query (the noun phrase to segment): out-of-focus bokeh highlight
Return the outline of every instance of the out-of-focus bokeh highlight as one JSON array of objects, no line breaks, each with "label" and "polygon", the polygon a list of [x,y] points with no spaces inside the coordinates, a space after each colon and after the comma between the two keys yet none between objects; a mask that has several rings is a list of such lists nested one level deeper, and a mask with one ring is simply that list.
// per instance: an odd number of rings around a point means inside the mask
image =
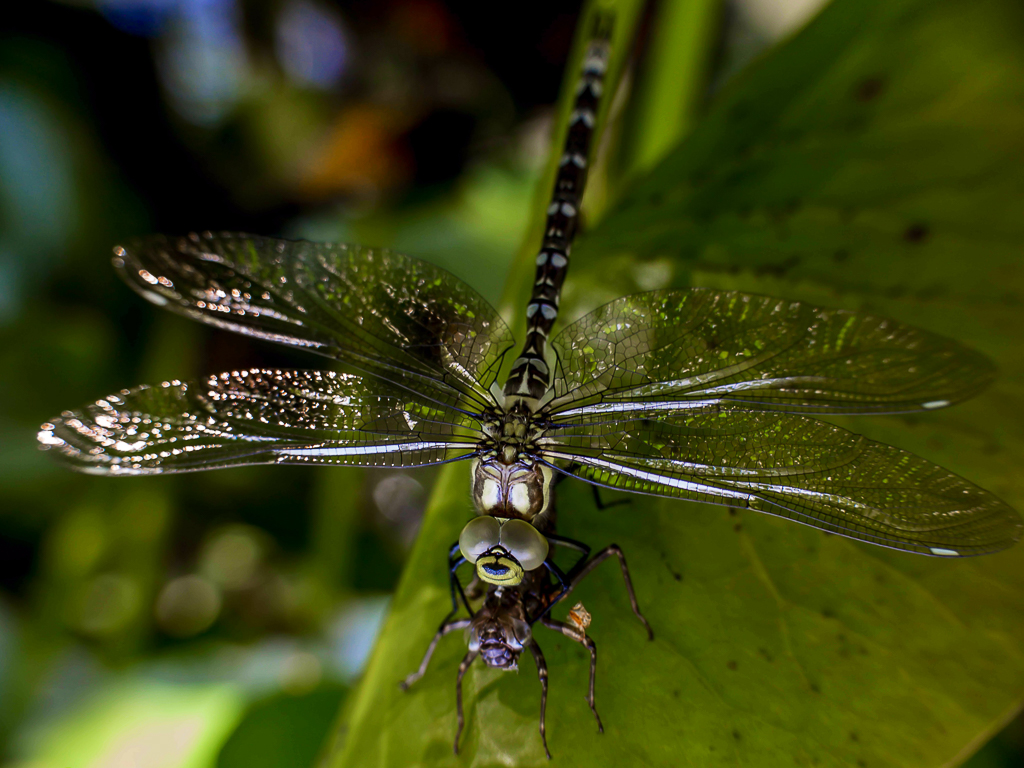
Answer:
[{"label": "out-of-focus bokeh highlight", "polygon": [[[319,360],[224,334],[154,310],[117,281],[108,263],[112,245],[135,234],[219,229],[392,247],[441,264],[497,302],[508,264],[518,246],[548,144],[549,108],[556,98],[578,11],[577,2],[523,1],[498,28],[488,4],[433,0],[36,0],[4,9],[0,32],[0,765],[39,768],[208,768],[312,766],[351,684],[363,667],[423,510],[433,473],[267,467],[158,478],[109,479],[79,476],[58,467],[34,447],[37,424],[60,411],[135,384],[261,365],[316,367]],[[715,87],[813,11],[818,1],[747,0],[728,5]],[[1012,764],[1015,736],[1010,732],[976,758],[976,767]]]}]

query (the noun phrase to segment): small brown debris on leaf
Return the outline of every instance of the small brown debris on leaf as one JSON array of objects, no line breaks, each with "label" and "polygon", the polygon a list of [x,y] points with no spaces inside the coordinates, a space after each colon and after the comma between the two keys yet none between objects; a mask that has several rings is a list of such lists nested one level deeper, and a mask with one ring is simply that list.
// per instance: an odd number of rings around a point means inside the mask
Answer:
[{"label": "small brown debris on leaf", "polygon": [[569,620],[581,633],[585,634],[587,629],[591,623],[592,618],[590,613],[584,607],[582,602],[578,602],[570,611],[568,615]]}]

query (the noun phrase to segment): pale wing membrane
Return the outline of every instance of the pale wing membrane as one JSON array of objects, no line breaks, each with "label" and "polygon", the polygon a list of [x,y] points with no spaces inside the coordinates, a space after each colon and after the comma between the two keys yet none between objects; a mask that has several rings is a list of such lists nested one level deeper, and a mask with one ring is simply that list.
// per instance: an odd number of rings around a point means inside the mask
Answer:
[{"label": "pale wing membrane", "polygon": [[124,475],[169,473],[258,464],[317,464],[400,467],[433,464],[473,455],[479,435],[460,412],[417,399],[406,390],[350,374],[299,370],[253,370],[224,373],[199,382],[172,382],[122,391],[75,412],[66,412],[41,428],[39,442],[80,472]]},{"label": "pale wing membrane", "polygon": [[460,394],[475,394],[477,402],[487,402],[486,394],[497,373],[503,354],[514,343],[506,324],[480,295],[453,275],[428,263],[389,251],[350,245],[278,240],[239,234],[205,234],[176,238],[155,235],[118,250],[114,265],[132,287],[155,303],[212,325],[275,342],[302,347],[333,357],[454,404]]},{"label": "pale wing membrane", "polygon": [[624,418],[685,409],[715,402],[741,403],[753,409],[809,413],[874,413],[920,411],[946,406],[974,395],[991,381],[995,369],[987,358],[948,339],[888,320],[853,312],[820,309],[797,302],[734,292],[698,288],[637,294],[611,302],[570,325],[552,340],[559,361],[552,411],[569,420],[596,414],[603,418]]},{"label": "pale wing membrane", "polygon": [[570,462],[568,471],[590,482],[630,491],[754,509],[856,539],[911,552],[949,556],[982,554],[1004,549],[1019,539],[1023,530],[1020,517],[1001,500],[952,473],[913,454],[862,437],[818,420],[790,414],[756,412],[724,404],[644,421],[584,425],[558,430],[543,451],[546,458]]}]

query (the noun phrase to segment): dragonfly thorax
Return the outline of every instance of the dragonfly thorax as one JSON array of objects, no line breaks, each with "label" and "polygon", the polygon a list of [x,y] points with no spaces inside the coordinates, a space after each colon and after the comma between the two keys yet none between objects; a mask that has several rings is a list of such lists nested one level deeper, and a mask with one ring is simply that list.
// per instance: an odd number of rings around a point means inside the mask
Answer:
[{"label": "dragonfly thorax", "polygon": [[475,505],[481,514],[502,518],[518,518],[537,525],[550,508],[553,473],[549,467],[535,460],[521,459],[506,464],[502,456],[491,455],[476,459],[473,466],[472,494]]},{"label": "dragonfly thorax", "polygon": [[488,666],[509,670],[516,670],[519,656],[524,646],[531,639],[531,630],[526,618],[521,595],[518,590],[500,588],[490,591],[484,604],[474,617],[469,628],[468,646],[470,651],[477,652]]},{"label": "dragonfly thorax", "polygon": [[539,444],[546,430],[534,414],[524,408],[514,408],[507,411],[497,411],[487,416],[480,425],[485,436],[480,443],[481,455],[473,462],[472,496],[479,513],[504,518],[519,518],[535,524],[544,516],[550,506],[553,472],[547,465],[538,461]]}]

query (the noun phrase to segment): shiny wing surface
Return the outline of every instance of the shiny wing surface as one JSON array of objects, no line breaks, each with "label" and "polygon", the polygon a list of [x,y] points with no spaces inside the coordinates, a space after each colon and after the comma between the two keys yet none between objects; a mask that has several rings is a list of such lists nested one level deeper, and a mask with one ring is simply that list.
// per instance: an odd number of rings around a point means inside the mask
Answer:
[{"label": "shiny wing surface", "polygon": [[626,423],[608,422],[555,430],[543,452],[546,459],[570,463],[567,471],[595,484],[637,492],[754,509],[863,541],[912,552],[949,556],[982,554],[1007,548],[1021,537],[1021,518],[1000,499],[954,474],[911,453],[873,441],[813,418],[721,405],[695,409],[685,413]]},{"label": "shiny wing surface", "polygon": [[258,464],[317,464],[400,467],[433,464],[470,456],[475,450],[476,435],[463,413],[416,398],[406,390],[345,373],[297,370],[253,370],[224,373],[196,382],[172,382],[122,391],[77,411],[67,412],[41,427],[39,442],[75,469],[94,474],[128,475],[169,473]]},{"label": "shiny wing surface", "polygon": [[886,319],[846,311],[820,309],[797,302],[734,292],[698,288],[641,293],[611,302],[565,328],[551,342],[559,359],[551,409],[560,420],[644,417],[655,413],[678,411],[713,403],[736,403],[752,409],[810,413],[884,413],[926,410],[945,406],[972,396],[992,380],[994,369],[989,359],[951,340]]},{"label": "shiny wing surface", "polygon": [[205,234],[180,237],[153,236],[115,250],[114,265],[128,284],[150,301],[211,325],[276,342],[306,348],[421,391],[452,405],[460,392],[482,402],[513,339],[505,323],[481,296],[454,275],[428,263],[389,251],[350,245],[278,240],[239,234]]}]

